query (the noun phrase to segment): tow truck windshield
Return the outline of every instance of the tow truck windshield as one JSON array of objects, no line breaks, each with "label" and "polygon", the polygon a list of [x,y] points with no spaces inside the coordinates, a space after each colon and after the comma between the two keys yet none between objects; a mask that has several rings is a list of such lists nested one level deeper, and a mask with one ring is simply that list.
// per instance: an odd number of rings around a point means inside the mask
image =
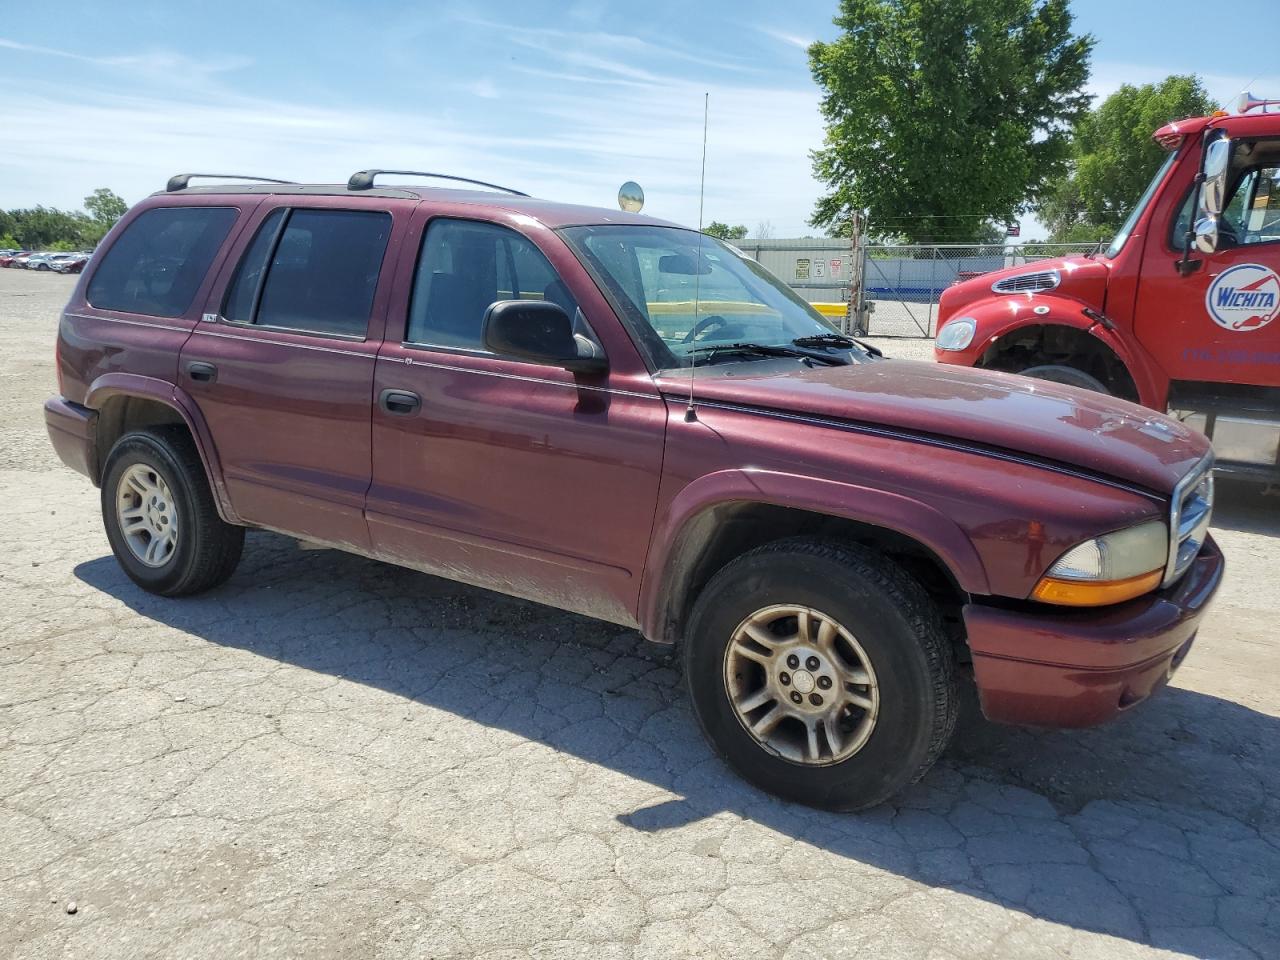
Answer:
[{"label": "tow truck windshield", "polygon": [[682,366],[695,357],[701,361],[714,356],[741,359],[787,356],[824,360],[840,351],[838,362],[855,362],[868,356],[859,344],[841,335],[799,296],[756,262],[724,242],[683,228],[640,225],[595,225],[564,228],[561,233],[613,303],[656,369]]},{"label": "tow truck windshield", "polygon": [[1171,151],[1157,171],[1130,214],[1104,253],[1106,259],[1113,259],[1120,253],[1132,232],[1139,218],[1150,202],[1157,188],[1176,160],[1177,152]]}]

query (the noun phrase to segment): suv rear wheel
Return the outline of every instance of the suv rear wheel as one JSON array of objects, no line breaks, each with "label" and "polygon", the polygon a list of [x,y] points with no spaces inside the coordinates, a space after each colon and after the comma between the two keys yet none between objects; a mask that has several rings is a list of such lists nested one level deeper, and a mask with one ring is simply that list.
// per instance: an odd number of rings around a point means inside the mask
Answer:
[{"label": "suv rear wheel", "polygon": [[685,652],[686,676],[698,721],[711,744],[747,781],[782,797],[821,807],[854,811],[883,802],[923,775],[944,749],[954,729],[957,705],[953,660],[937,609],[922,587],[899,567],[876,553],[853,545],[807,539],[782,541],[746,553],[716,574],[695,602]]},{"label": "suv rear wheel", "polygon": [[114,554],[127,575],[144,590],[169,597],[200,593],[223,582],[233,574],[242,553],[244,529],[224,522],[217,512],[199,456],[188,434],[183,429],[167,427],[129,433],[119,439],[108,454],[100,493],[104,525]]}]

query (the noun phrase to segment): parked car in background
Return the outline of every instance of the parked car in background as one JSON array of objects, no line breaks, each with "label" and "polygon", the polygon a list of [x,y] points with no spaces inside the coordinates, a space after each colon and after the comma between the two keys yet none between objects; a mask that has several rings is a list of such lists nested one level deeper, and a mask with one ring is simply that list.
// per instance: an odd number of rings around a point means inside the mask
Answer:
[{"label": "parked car in background", "polygon": [[26,269],[30,258],[39,255],[33,251],[26,251],[17,254],[8,265],[13,268]]},{"label": "parked car in background", "polygon": [[52,252],[45,252],[31,255],[26,262],[26,268],[30,270],[45,271],[52,271],[52,262],[66,255]]},{"label": "parked car in background", "polygon": [[[717,239],[639,214],[558,204],[518,194],[374,184],[379,171],[359,171],[344,184],[189,187],[190,174],[134,208],[112,229],[61,316],[57,346],[58,394],[44,406],[51,442],[62,460],[99,485],[106,536],[124,572],[143,589],[169,598],[209,590],[233,576],[249,528],[264,528],[621,624],[680,649],[696,716],[713,747],[748,780],[783,797],[851,810],[885,800],[925,773],[953,735],[961,677],[975,683],[982,709],[993,721],[1081,727],[1114,718],[1160,690],[1187,654],[1225,568],[1210,533],[1213,455],[1203,433],[1121,399],[1015,375],[884,358],[841,334],[762,266]],[[691,297],[662,294],[699,277]]]},{"label": "parked car in background", "polygon": [[53,271],[64,274],[79,274],[91,257],[90,253],[80,252],[60,255],[50,261],[49,266]]},{"label": "parked car in background", "polygon": [[30,253],[30,251],[20,250],[11,250],[9,251],[0,252],[0,267],[7,268],[15,265],[15,260]]}]

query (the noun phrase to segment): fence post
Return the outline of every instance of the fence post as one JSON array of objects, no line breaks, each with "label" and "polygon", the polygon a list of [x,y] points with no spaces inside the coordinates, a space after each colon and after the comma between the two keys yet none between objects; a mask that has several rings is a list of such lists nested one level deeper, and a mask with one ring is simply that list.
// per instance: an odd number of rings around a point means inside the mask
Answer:
[{"label": "fence post", "polygon": [[864,291],[866,240],[863,218],[860,211],[854,211],[851,218],[850,277],[848,291],[848,302],[845,321],[842,332],[848,334],[866,336],[869,331],[869,325],[864,307]]}]

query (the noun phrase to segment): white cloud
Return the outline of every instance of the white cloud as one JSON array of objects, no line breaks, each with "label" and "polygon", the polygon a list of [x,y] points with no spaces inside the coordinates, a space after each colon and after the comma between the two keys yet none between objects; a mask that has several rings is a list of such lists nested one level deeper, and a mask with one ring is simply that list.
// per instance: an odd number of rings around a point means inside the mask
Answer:
[{"label": "white cloud", "polygon": [[119,56],[91,56],[60,49],[23,43],[0,37],[0,48],[34,55],[67,59],[95,66],[113,68],[123,68],[147,74],[167,74],[175,76],[195,74],[204,75],[215,74],[243,68],[252,62],[247,58],[236,56],[217,58],[210,60],[199,60],[170,51],[157,51]]},{"label": "white cloud", "polygon": [[499,99],[500,93],[495,83],[490,78],[482,77],[477,80],[465,85],[465,89],[474,96],[486,99]]},{"label": "white cloud", "polygon": [[[1179,70],[1164,66],[1103,61],[1093,65],[1086,91],[1098,101],[1116,92],[1123,84],[1138,85],[1158,83],[1173,73],[1196,72]],[[1261,93],[1271,90],[1274,96],[1280,96],[1280,73],[1242,73],[1236,74],[1199,72],[1203,85],[1213,99],[1224,109],[1231,109],[1239,93],[1246,89]]]},{"label": "white cloud", "polygon": [[[647,42],[591,32],[536,31],[526,38],[539,55],[521,70],[531,83],[502,90],[492,109],[476,110],[453,98],[438,98],[423,109],[360,105],[349,108],[233,94],[215,83],[199,96],[149,85],[150,95],[126,96],[52,87],[0,102],[0,208],[44,203],[73,208],[94,187],[108,186],[133,201],[162,187],[167,176],[183,170],[224,170],[322,182],[343,181],[353,170],[376,166],[439,170],[506,184],[548,198],[612,207],[619,183],[632,178],[644,185],[651,214],[685,223],[696,223],[703,93],[710,91],[706,218],[748,224],[771,220],[778,236],[803,234],[819,188],[811,178],[808,150],[822,141],[817,89],[749,83],[739,70],[727,74],[733,81],[703,82],[656,70]],[[485,76],[466,85],[468,92],[484,99],[499,92],[497,83]]]},{"label": "white cloud", "polygon": [[806,50],[814,42],[813,38],[809,38],[777,29],[758,25],[756,29],[760,32],[787,45]]}]

